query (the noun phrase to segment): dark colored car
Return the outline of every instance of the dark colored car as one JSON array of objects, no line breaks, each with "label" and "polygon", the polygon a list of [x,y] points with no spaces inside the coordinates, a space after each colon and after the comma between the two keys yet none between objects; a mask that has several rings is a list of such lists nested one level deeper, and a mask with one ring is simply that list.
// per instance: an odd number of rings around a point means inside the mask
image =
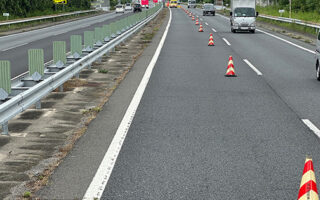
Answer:
[{"label": "dark colored car", "polygon": [[204,4],[203,7],[203,16],[204,16],[212,14],[214,17],[215,15],[215,9],[213,4]]},{"label": "dark colored car", "polygon": [[135,3],[133,6],[133,12],[141,12],[142,10],[141,4]]}]

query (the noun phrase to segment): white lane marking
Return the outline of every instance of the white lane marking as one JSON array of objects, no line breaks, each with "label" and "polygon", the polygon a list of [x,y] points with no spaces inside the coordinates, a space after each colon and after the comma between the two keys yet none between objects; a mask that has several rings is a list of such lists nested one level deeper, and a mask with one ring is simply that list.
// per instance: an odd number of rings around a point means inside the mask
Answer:
[{"label": "white lane marking", "polygon": [[55,36],[69,32],[70,31],[65,31],[63,32],[62,32],[54,34],[54,36]]},{"label": "white lane marking", "polygon": [[163,46],[169,30],[171,23],[172,17],[171,8],[170,10],[170,15],[168,24],[159,44],[155,53],[151,61],[148,66],[146,71],[132,100],[122,120],[112,141],[98,169],[92,181],[83,198],[85,200],[100,199],[110,177],[116,161],[126,136],[136,112],[147,85],[152,73],[154,67],[160,54],[161,50]]},{"label": "white lane marking", "polygon": [[270,36],[282,41],[294,46],[310,53],[315,54],[315,51],[310,50],[294,43],[289,41],[277,36],[267,32],[263,31],[259,29],[255,29],[258,31]]},{"label": "white lane marking", "polygon": [[262,76],[262,73],[251,63],[246,59],[244,59],[244,63],[245,61],[246,63],[252,70],[256,72],[258,76]]},{"label": "white lane marking", "polygon": [[222,38],[225,42],[227,45],[231,46],[231,45],[227,39],[223,38]]},{"label": "white lane marking", "polygon": [[19,47],[29,44],[27,43],[22,43],[24,44],[20,44],[6,49],[1,50],[4,51],[2,52],[6,51]]},{"label": "white lane marking", "polygon": [[206,22],[205,23],[207,26],[210,25]]},{"label": "white lane marking", "polygon": [[304,123],[304,124],[308,126],[311,131],[313,131],[320,139],[320,131],[310,120],[306,119],[302,119],[302,120]]},{"label": "white lane marking", "polygon": [[216,14],[219,16],[225,19],[230,20],[230,18],[224,16],[219,14]]},{"label": "white lane marking", "polygon": [[202,20],[204,19],[200,18],[201,21],[204,21]]},{"label": "white lane marking", "polygon": [[213,27],[212,30],[213,32],[217,32]]},{"label": "white lane marking", "polygon": [[[315,51],[311,50],[296,44],[287,40],[272,34],[259,29],[256,29],[256,30],[272,37],[282,41],[296,47],[308,52],[312,54],[316,54]],[[220,15],[219,16],[225,19],[229,20],[231,19],[224,16]]]}]

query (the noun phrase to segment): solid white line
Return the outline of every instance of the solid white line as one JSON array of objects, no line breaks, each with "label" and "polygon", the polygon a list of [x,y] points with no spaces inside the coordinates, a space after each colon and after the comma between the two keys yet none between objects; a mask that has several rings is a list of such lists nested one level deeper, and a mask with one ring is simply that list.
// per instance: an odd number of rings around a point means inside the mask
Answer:
[{"label": "solid white line", "polygon": [[310,53],[315,54],[315,51],[310,50],[294,43],[284,39],[280,37],[274,35],[270,33],[263,31],[259,29],[255,29],[258,31],[270,36],[282,41],[294,46]]},{"label": "solid white line", "polygon": [[227,45],[231,46],[231,45],[227,39],[223,38],[222,38],[225,42]]},{"label": "solid white line", "polygon": [[207,26],[210,25],[206,22],[205,23]]},{"label": "solid white line", "polygon": [[308,126],[311,131],[313,131],[320,139],[320,131],[310,120],[306,119],[302,119],[302,120],[304,123],[304,124]]},{"label": "solid white line", "polygon": [[152,73],[154,67],[160,54],[162,48],[169,30],[172,18],[171,8],[170,11],[170,16],[168,24],[159,44],[155,53],[151,61],[148,66],[146,71],[132,100],[122,120],[112,141],[98,169],[92,181],[83,198],[85,200],[100,199],[110,177],[116,161],[119,154],[122,146],[135,114],[145,90]]},{"label": "solid white line", "polygon": [[29,44],[27,43],[22,43],[24,44],[17,45],[6,49],[2,50],[3,52],[6,51],[19,47]]},{"label": "solid white line", "polygon": [[[316,54],[315,51],[311,50],[296,44],[287,40],[272,34],[259,29],[256,29],[256,30],[272,37],[282,41],[296,47],[308,52],[314,54]],[[230,20],[230,18],[228,18],[222,15],[218,14],[221,17],[225,19]]]},{"label": "solid white line", "polygon": [[247,64],[251,69],[257,73],[257,75],[262,76],[262,73],[253,65],[246,59],[244,59],[244,62],[248,63]]},{"label": "solid white line", "polygon": [[212,31],[217,32],[213,27],[212,30]]}]

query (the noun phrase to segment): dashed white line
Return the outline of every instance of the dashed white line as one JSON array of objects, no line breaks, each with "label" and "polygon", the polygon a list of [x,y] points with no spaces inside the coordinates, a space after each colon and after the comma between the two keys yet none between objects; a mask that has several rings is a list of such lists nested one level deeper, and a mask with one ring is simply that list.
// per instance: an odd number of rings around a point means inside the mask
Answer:
[{"label": "dashed white line", "polygon": [[311,131],[313,131],[320,139],[320,130],[308,119],[302,119],[302,120],[306,126],[308,126]]},{"label": "dashed white line", "polygon": [[200,18],[201,21],[204,21],[202,20],[204,19]]},{"label": "dashed white line", "polygon": [[251,63],[246,59],[244,59],[244,63],[245,61],[249,67],[254,71],[256,72],[258,76],[262,76],[262,73]]},{"label": "dashed white line", "polygon": [[206,22],[205,23],[207,26],[210,25]]},{"label": "dashed white line", "polygon": [[160,54],[162,48],[169,30],[172,18],[172,14],[170,9],[170,15],[168,24],[155,53],[151,61],[148,66],[146,71],[139,85],[129,106],[121,122],[111,143],[97,171],[92,181],[83,198],[85,200],[100,199],[110,177],[118,156],[119,154],[134,117],[143,95],[152,73],[154,67]]},{"label": "dashed white line", "polygon": [[227,39],[223,38],[222,38],[228,46],[232,46],[231,45]]},{"label": "dashed white line", "polygon": [[29,44],[27,43],[22,43],[24,44],[20,44],[6,49],[2,50],[3,52],[6,51],[19,47]]},{"label": "dashed white line", "polygon": [[217,32],[213,27],[212,30],[213,32]]}]

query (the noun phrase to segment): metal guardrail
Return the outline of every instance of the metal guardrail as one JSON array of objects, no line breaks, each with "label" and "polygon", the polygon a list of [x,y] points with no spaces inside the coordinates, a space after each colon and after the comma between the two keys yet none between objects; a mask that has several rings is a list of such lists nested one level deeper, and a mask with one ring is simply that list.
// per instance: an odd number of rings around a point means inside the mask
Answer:
[{"label": "metal guardrail", "polygon": [[[119,20],[109,25],[115,28],[112,28],[105,37],[103,43],[99,44],[97,41],[91,50],[85,48],[81,51],[83,55],[79,58],[74,58],[73,55],[68,56],[69,61],[72,60],[70,64],[64,67],[53,65],[47,67],[43,76],[43,80],[39,81],[32,80],[31,74],[22,80],[20,87],[15,87],[14,90],[22,90],[19,92],[15,92],[11,91],[11,97],[9,96],[0,106],[0,125],[2,125],[2,134],[9,135],[8,125],[8,121],[14,117],[27,109],[36,103],[36,108],[41,108],[41,99],[57,88],[61,88],[64,83],[73,77],[78,77],[80,72],[86,67],[90,68],[93,62],[97,60],[120,44],[141,28],[159,13],[163,6],[160,4],[150,9]],[[42,52],[38,53],[41,58]],[[48,69],[54,69],[53,71],[49,71]],[[37,59],[36,65],[38,61],[42,59]],[[8,63],[2,63],[4,64],[8,65]],[[101,38],[100,35],[97,39]],[[28,85],[31,83],[33,86]],[[22,85],[27,83],[27,85]]]},{"label": "metal guardrail", "polygon": [[0,26],[5,26],[12,25],[16,24],[25,23],[36,21],[44,20],[48,19],[52,19],[57,18],[69,16],[82,14],[94,12],[97,12],[97,10],[90,10],[86,11],[78,11],[70,13],[63,14],[51,16],[46,16],[42,17],[32,18],[20,20],[10,21],[6,22],[2,22],[1,21]]},{"label": "metal guardrail", "polygon": [[320,25],[308,23],[301,20],[289,18],[280,17],[276,17],[264,15],[259,15],[259,17],[273,20],[283,22],[290,23],[294,23],[300,25],[309,27],[317,29],[320,29]]}]

